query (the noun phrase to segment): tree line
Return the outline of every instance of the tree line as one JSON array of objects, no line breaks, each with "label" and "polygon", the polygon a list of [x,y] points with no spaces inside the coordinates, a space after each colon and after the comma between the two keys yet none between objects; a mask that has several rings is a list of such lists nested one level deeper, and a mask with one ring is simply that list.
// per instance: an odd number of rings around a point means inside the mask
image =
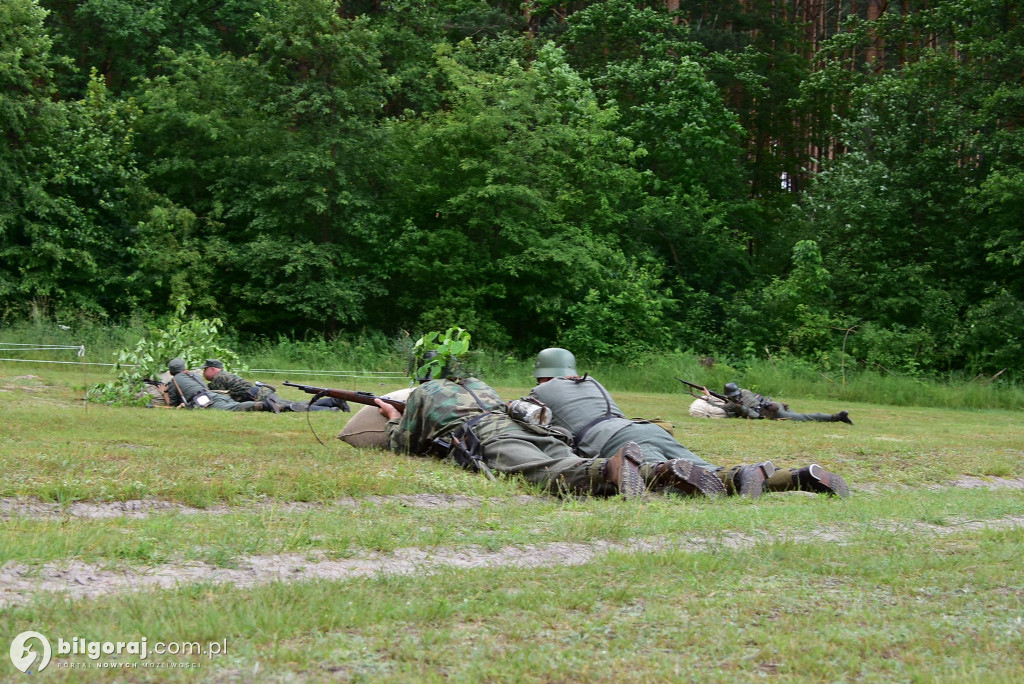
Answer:
[{"label": "tree line", "polygon": [[325,336],[465,327],[480,344],[527,354],[554,343],[586,356],[620,359],[674,348],[734,358],[792,355],[826,368],[853,361],[899,374],[1024,370],[1024,83],[1024,32],[1019,1],[704,0],[699,2],[406,0],[5,0],[0,13],[0,319],[10,322],[34,312],[62,320],[165,319],[185,301],[195,314],[223,319],[239,336]]}]

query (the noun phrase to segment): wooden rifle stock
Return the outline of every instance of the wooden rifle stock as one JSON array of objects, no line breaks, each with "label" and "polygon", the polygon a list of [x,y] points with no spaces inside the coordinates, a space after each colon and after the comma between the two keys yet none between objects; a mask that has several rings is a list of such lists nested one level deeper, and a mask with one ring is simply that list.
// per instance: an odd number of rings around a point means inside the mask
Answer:
[{"label": "wooden rifle stock", "polygon": [[283,385],[293,387],[309,394],[313,394],[319,397],[330,397],[340,400],[372,406],[378,406],[374,400],[378,399],[404,412],[406,405],[404,401],[380,397],[369,392],[336,389],[291,383],[286,380]]}]

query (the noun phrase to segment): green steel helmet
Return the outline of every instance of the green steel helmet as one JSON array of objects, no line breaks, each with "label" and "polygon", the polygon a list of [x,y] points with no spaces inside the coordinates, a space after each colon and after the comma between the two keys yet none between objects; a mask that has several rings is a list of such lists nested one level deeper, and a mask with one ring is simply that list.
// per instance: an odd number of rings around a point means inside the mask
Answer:
[{"label": "green steel helmet", "polygon": [[738,385],[734,382],[730,382],[725,384],[724,389],[724,394],[728,397],[733,397],[741,395],[741,390]]},{"label": "green steel helmet", "polygon": [[578,375],[574,355],[566,349],[558,348],[548,348],[541,351],[536,357],[534,373],[534,378],[552,377],[570,377]]},{"label": "green steel helmet", "polygon": [[180,358],[173,358],[168,363],[168,371],[173,375],[181,372],[186,369],[186,364],[184,360]]},{"label": "green steel helmet", "polygon": [[419,356],[414,357],[413,362],[413,374],[417,382],[422,384],[432,379],[436,369],[432,366],[427,366],[431,361],[438,356],[437,350],[430,350]]}]

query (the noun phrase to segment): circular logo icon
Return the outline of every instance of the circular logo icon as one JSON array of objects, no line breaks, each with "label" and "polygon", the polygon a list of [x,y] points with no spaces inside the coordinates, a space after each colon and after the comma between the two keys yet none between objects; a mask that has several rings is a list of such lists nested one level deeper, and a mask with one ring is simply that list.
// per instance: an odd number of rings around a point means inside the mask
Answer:
[{"label": "circular logo icon", "polygon": [[[23,672],[29,673],[32,666],[36,664],[35,672],[42,671],[49,663],[51,659],[51,647],[46,637],[39,632],[31,631],[25,631],[18,635],[13,641],[10,648],[10,656],[14,666]],[[34,639],[38,640],[41,647],[42,655],[31,647],[29,642]]]}]

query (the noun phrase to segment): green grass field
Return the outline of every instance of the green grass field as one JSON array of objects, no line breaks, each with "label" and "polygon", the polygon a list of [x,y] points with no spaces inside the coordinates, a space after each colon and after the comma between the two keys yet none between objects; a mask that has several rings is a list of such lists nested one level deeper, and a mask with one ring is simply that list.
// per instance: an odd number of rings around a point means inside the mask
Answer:
[{"label": "green grass field", "polygon": [[[755,501],[652,497],[643,501],[554,499],[511,479],[492,482],[439,461],[351,448],[334,438],[350,414],[243,414],[110,407],[82,402],[84,383],[102,381],[95,371],[0,365],[0,654],[26,630],[46,635],[54,653],[38,681],[261,681],[652,682],[818,681],[1010,682],[1024,678],[1024,418],[1019,411],[896,406],[785,396],[797,411],[850,411],[855,424],[693,420],[687,395],[611,391],[628,415],[672,421],[678,440],[714,464],[726,466],[768,458],[783,466],[817,463],[845,475],[854,494],[841,501],[799,492],[768,494]],[[58,653],[60,645],[144,640],[162,654]],[[0,655],[0,681],[25,681],[8,656]],[[525,384],[497,388],[509,400],[529,391]],[[390,388],[363,381],[353,388],[380,393]],[[215,653],[184,653],[193,642]]]}]

